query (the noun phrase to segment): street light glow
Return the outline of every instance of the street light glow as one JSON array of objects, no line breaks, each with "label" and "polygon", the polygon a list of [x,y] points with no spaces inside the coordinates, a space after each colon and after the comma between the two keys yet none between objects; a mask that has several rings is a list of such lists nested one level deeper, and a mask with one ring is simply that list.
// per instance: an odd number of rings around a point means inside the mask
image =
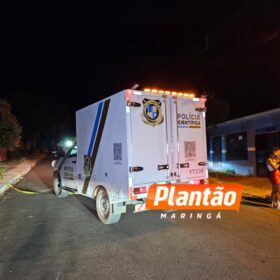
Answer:
[{"label": "street light glow", "polygon": [[64,144],[65,146],[65,147],[69,148],[73,146],[73,141],[72,141],[68,139],[67,139]]}]

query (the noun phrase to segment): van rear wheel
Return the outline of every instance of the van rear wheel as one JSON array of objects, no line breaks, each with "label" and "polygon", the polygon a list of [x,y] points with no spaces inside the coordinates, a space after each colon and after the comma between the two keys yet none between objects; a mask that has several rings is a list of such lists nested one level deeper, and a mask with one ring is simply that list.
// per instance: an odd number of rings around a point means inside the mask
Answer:
[{"label": "van rear wheel", "polygon": [[55,174],[54,177],[54,182],[53,180],[54,187],[54,191],[57,197],[62,198],[64,198],[68,196],[69,194],[70,193],[66,191],[61,188],[61,180],[59,175],[57,174]]},{"label": "van rear wheel", "polygon": [[109,199],[107,192],[104,188],[100,188],[97,193],[96,202],[96,207],[98,216],[101,222],[105,224],[111,224],[116,223],[120,220],[121,214],[114,214],[112,210],[112,204],[110,204]]}]

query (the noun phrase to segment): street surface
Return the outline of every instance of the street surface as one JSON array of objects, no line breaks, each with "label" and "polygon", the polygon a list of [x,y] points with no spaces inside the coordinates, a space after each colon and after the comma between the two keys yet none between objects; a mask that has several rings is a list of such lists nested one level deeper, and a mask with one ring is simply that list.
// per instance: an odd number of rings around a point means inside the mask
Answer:
[{"label": "street surface", "polygon": [[221,212],[222,218],[216,220],[214,213],[209,221],[204,215],[202,219],[190,219],[187,210],[185,219],[179,220],[180,213],[175,211],[177,219],[171,219],[171,213],[167,213],[167,219],[160,219],[161,212],[146,212],[138,214],[126,213],[119,223],[107,226],[100,223],[96,216],[93,200],[72,195],[64,199],[57,199],[52,192],[52,177],[50,160],[46,159],[33,169],[17,187],[24,189],[40,191],[39,195],[27,195],[12,190],[0,198],[0,279],[80,279],[228,279],[280,279],[280,211],[273,210],[266,201],[251,197],[243,200],[240,212]]}]

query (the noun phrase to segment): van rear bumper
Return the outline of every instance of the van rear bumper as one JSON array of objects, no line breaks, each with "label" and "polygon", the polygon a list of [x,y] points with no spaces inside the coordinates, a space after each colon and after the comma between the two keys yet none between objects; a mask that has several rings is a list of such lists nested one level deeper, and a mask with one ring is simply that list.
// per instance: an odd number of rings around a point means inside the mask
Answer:
[{"label": "van rear bumper", "polygon": [[146,208],[146,203],[141,203],[143,204],[139,204],[135,205],[134,210],[133,214],[134,213],[137,213],[149,210],[147,209]]}]

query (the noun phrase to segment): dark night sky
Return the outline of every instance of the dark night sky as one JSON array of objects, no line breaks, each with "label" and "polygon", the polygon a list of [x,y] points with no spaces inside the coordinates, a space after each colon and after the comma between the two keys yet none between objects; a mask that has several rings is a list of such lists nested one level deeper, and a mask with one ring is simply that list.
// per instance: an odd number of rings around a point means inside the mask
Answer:
[{"label": "dark night sky", "polygon": [[[51,100],[62,100],[72,113],[75,110],[132,85],[137,82],[143,87],[154,87],[175,90],[187,90],[192,89],[200,92],[205,91],[227,100],[231,106],[231,118],[279,107],[280,103],[279,93],[280,53],[280,10],[279,1],[260,0],[240,1],[219,1],[215,0],[195,1],[131,1],[112,1],[96,2],[90,7],[79,8],[68,4],[60,7],[26,6],[8,7],[1,36],[2,54],[1,96],[9,99],[12,91],[14,96],[35,93],[39,96],[44,91],[44,98]],[[208,36],[208,50],[206,50],[205,36]]]}]

